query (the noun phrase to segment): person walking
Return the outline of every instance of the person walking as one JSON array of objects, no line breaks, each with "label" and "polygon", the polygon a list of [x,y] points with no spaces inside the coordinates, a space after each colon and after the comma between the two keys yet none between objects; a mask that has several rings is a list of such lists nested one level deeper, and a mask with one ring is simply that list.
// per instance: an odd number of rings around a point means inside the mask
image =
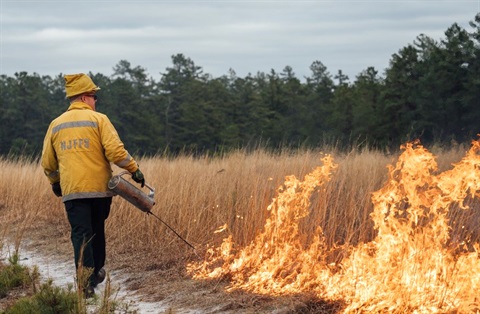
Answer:
[{"label": "person walking", "polygon": [[95,292],[94,288],[104,280],[106,274],[104,268],[106,256],[105,229],[105,221],[109,215],[113,194],[108,188],[108,181],[113,176],[110,162],[132,173],[132,179],[143,187],[145,183],[144,176],[137,163],[127,151],[117,132],[107,116],[96,111],[96,106],[98,99],[96,92],[100,89],[88,75],[80,74],[64,75],[66,96],[70,102],[69,109],[51,122],[45,136],[41,159],[41,165],[55,195],[62,198],[71,228],[71,241],[73,246],[75,266],[78,271],[80,265],[92,272],[83,291],[87,297],[92,297]]}]

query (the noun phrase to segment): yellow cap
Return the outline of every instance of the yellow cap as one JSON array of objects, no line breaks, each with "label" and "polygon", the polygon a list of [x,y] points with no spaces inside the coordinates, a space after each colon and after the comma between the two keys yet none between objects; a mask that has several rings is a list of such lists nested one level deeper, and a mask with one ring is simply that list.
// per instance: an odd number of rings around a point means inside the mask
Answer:
[{"label": "yellow cap", "polygon": [[100,88],[96,86],[90,77],[85,74],[82,73],[78,74],[68,74],[64,76],[65,80],[65,84],[66,96],[68,98],[85,93],[90,93],[98,91]]}]

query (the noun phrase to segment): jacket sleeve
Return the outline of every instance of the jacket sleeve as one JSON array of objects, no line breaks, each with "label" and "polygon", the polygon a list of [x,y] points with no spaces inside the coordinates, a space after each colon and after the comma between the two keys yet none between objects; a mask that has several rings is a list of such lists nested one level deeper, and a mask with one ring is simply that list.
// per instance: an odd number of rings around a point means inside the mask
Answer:
[{"label": "jacket sleeve", "polygon": [[137,163],[128,152],[124,147],[124,145],[112,123],[110,121],[107,116],[103,115],[103,120],[102,118],[100,128],[102,145],[105,151],[105,155],[109,161],[122,168],[127,170],[132,173],[136,171],[139,168]]},{"label": "jacket sleeve", "polygon": [[55,183],[60,181],[59,167],[57,158],[52,141],[52,124],[51,124],[45,136],[43,145],[41,161],[41,165],[44,170],[44,172],[51,184]]}]

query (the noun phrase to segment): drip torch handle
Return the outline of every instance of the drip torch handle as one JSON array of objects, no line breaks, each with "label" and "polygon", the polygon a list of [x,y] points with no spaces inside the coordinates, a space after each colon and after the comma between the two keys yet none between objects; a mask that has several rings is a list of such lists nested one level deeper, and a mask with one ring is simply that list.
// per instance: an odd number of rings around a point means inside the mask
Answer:
[{"label": "drip torch handle", "polygon": [[[150,189],[151,192],[149,196],[152,197],[153,197],[154,193],[155,193],[155,189],[152,186],[145,182],[144,185],[146,187],[149,189]],[[128,171],[121,171],[123,172],[119,173],[119,176],[122,176],[126,174],[130,174],[130,172]]]}]

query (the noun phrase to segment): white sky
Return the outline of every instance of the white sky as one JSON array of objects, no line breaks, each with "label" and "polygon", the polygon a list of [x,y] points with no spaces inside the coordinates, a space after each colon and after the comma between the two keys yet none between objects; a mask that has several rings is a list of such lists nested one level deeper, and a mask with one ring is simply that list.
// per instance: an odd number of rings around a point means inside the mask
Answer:
[{"label": "white sky", "polygon": [[468,24],[480,10],[480,0],[459,0],[445,1],[435,0],[397,1],[353,0],[347,1],[297,0],[245,1],[137,0],[72,1],[68,0],[0,0],[0,73],[11,76],[20,71],[54,76],[63,73],[93,72],[111,75],[113,67],[121,60],[128,60],[132,65],[146,68],[148,74],[156,79],[172,65],[171,56],[180,52],[190,58],[208,74],[217,77],[228,74],[230,67],[241,77],[259,72],[268,72],[272,69],[279,73],[288,65],[300,80],[311,74],[309,67],[316,60],[321,61],[334,76],[340,69],[353,80],[362,71],[373,65],[381,75],[387,67],[392,55],[415,40],[418,35],[424,34],[438,41],[444,38],[444,32],[455,22],[471,33],[472,29]]}]

